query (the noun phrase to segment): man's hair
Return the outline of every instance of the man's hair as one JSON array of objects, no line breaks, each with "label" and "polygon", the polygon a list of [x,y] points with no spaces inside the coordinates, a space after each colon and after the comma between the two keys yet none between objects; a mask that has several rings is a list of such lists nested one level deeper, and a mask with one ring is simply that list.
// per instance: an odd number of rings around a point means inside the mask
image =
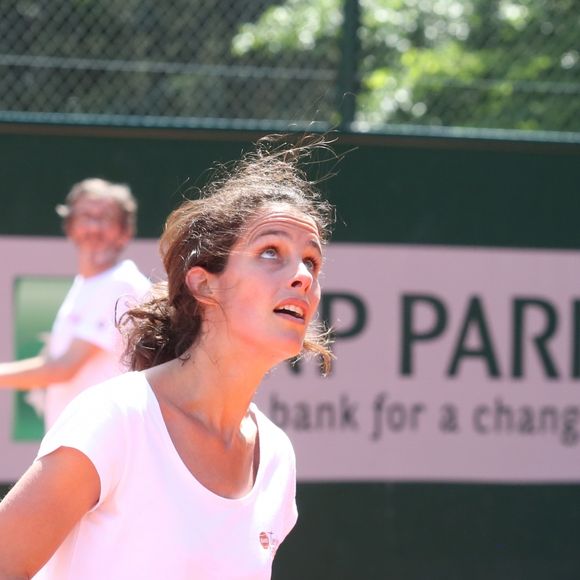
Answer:
[{"label": "man's hair", "polygon": [[136,226],[136,217],[138,204],[128,185],[119,183],[113,183],[100,178],[87,178],[73,185],[65,199],[65,203],[56,206],[56,212],[64,220],[65,226],[67,222],[73,214],[74,206],[80,199],[87,197],[98,199],[107,199],[116,202],[121,212],[121,224],[124,228],[129,230],[134,233]]}]

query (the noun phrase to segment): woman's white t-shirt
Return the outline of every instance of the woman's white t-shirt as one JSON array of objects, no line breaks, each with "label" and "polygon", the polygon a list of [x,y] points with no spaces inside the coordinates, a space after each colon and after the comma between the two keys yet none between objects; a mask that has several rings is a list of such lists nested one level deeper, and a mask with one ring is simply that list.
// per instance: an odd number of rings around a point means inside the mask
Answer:
[{"label": "woman's white t-shirt", "polygon": [[131,372],[93,387],[80,394],[67,408],[43,440],[38,455],[42,457],[62,446],[76,448],[85,454],[95,466],[101,480],[101,495],[98,504],[82,518],[49,561],[36,575],[35,579],[72,580],[114,580],[269,579],[275,550],[296,523],[297,515],[295,500],[295,456],[288,437],[252,404],[259,431],[260,460],[254,486],[246,496],[238,499],[227,499],[213,493],[198,482],[183,463],[169,436],[155,395],[141,372]]}]

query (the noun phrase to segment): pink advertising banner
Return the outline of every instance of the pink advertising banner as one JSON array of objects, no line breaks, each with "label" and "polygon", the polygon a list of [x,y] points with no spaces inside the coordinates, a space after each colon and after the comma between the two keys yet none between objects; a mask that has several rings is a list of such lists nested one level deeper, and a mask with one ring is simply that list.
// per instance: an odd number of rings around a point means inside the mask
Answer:
[{"label": "pink advertising banner", "polygon": [[[12,360],[16,351],[15,337],[16,331],[16,311],[14,304],[16,281],[33,277],[40,280],[45,277],[47,281],[57,278],[74,277],[76,265],[74,249],[64,238],[0,236],[0,255],[2,262],[0,273],[0,347],[0,361]],[[40,441],[23,441],[14,439],[15,405],[16,392],[0,388],[0,482],[10,482],[16,480],[30,464],[34,458]],[[143,272],[155,280],[161,279],[163,271],[158,254],[156,240],[135,240],[129,247],[124,256],[133,259]],[[28,309],[39,312],[45,305],[36,303],[28,305]],[[51,330],[49,324],[46,330]]]},{"label": "pink advertising banner", "polygon": [[336,329],[335,360],[333,375],[321,379],[315,364],[304,365],[298,373],[285,366],[273,372],[259,394],[260,407],[288,431],[297,452],[299,479],[310,481],[403,480],[416,481],[540,482],[580,481],[580,258],[577,253],[560,251],[336,244],[330,248],[323,286],[326,292],[322,309]]},{"label": "pink advertising banner", "polygon": [[[324,294],[320,314],[334,326],[336,360],[330,377],[322,378],[314,361],[300,361],[297,365],[283,364],[269,374],[256,397],[260,408],[287,431],[296,449],[300,481],[383,481],[580,482],[580,329],[579,254],[569,251],[528,250],[350,244],[337,243],[330,246],[322,282]],[[75,254],[63,239],[0,238],[0,251],[4,267],[0,275],[0,360],[10,360],[13,355],[12,287],[17,276],[73,275]],[[0,393],[0,481],[12,481],[21,474],[33,458],[39,443],[12,441],[13,392]],[[156,280],[162,278],[155,240],[135,241],[127,255]]]}]

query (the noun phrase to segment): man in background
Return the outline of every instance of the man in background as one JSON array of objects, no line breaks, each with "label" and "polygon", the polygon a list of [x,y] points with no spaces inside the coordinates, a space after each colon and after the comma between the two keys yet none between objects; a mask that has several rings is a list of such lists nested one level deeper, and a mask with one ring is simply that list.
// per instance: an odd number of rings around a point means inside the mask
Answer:
[{"label": "man in background", "polygon": [[63,220],[64,231],[77,250],[78,273],[56,316],[48,343],[39,356],[14,362],[0,363],[0,386],[25,390],[47,387],[43,404],[45,428],[49,429],[69,402],[84,389],[119,374],[125,370],[120,361],[123,343],[115,322],[122,313],[140,300],[149,289],[150,283],[131,260],[121,260],[121,254],[135,233],[137,203],[128,186],[109,182],[99,178],[90,178],[75,184],[67,196],[64,204],[57,207],[57,212]]}]

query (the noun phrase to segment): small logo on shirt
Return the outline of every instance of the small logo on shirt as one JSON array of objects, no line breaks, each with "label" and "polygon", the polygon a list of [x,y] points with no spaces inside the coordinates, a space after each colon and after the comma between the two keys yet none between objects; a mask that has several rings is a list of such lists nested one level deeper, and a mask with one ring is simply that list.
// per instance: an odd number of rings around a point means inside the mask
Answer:
[{"label": "small logo on shirt", "polygon": [[259,536],[260,542],[261,544],[264,549],[268,549],[270,544],[270,539],[269,535],[265,532],[261,532]]},{"label": "small logo on shirt", "polygon": [[269,550],[273,556],[278,548],[279,542],[272,531],[268,532],[261,532],[259,535],[259,540],[261,545],[264,550]]}]

